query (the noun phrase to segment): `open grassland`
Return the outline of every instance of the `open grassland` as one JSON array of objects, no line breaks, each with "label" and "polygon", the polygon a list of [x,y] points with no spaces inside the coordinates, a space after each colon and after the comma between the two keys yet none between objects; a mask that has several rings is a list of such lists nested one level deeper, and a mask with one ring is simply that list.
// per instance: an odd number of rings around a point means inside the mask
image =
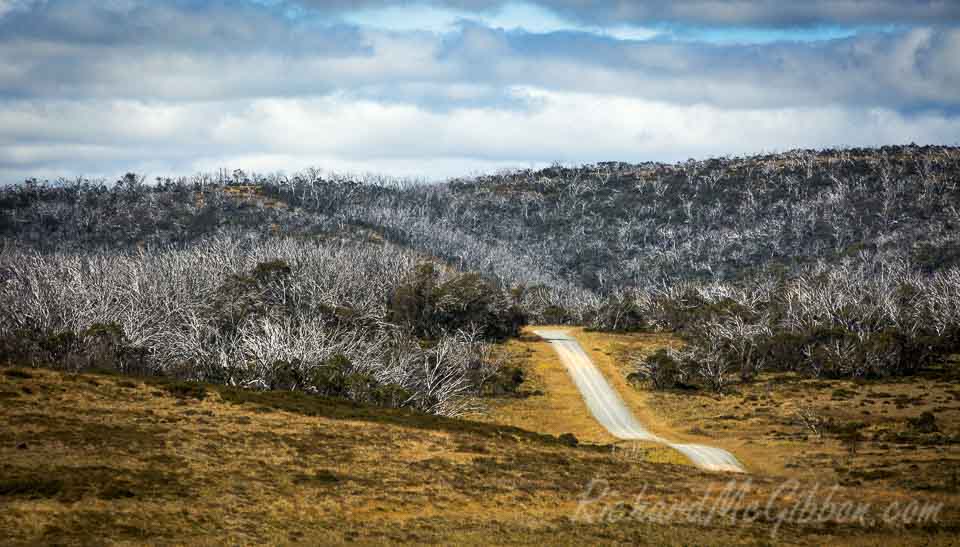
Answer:
[{"label": "open grassland", "polygon": [[754,472],[856,486],[868,485],[913,492],[938,492],[958,502],[960,493],[960,355],[916,375],[872,380],[818,379],[790,373],[762,373],[754,382],[734,384],[724,396],[703,390],[652,391],[646,386],[633,386],[626,380],[635,358],[681,342],[671,336],[656,334],[609,334],[570,329],[644,423],[663,435],[721,446],[733,452]]},{"label": "open grassland", "polygon": [[[568,446],[554,437],[500,425],[440,418],[403,411],[371,408],[286,392],[249,392],[214,386],[91,374],[74,375],[38,369],[2,369],[0,375],[0,541],[6,544],[184,544],[445,542],[463,544],[515,543],[766,544],[781,512],[792,505],[791,495],[777,495],[782,481],[762,473],[751,478],[749,491],[736,505],[772,504],[747,522],[686,522],[680,513],[657,523],[629,515],[639,507],[698,500],[708,485],[723,485],[726,477],[703,473],[689,466],[650,463],[598,445]],[[951,544],[960,515],[949,503],[937,515],[937,522],[909,528],[864,526],[851,523],[785,523],[776,529],[778,541],[810,545],[831,542],[866,545],[893,539],[900,543]],[[908,500],[907,493],[868,483],[854,489],[841,487],[833,500]],[[618,493],[577,509],[592,479],[605,479]],[[940,492],[924,492],[931,501],[945,495]]]}]

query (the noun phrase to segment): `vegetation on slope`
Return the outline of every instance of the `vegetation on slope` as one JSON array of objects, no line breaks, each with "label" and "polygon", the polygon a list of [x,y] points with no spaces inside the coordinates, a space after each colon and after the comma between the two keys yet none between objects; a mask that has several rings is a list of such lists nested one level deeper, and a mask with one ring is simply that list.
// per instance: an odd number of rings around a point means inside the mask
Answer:
[{"label": "vegetation on slope", "polygon": [[[309,171],[289,176],[197,177],[148,183],[132,173],[119,181],[29,181],[0,191],[0,367],[0,400],[5,427],[0,448],[0,525],[15,543],[87,543],[105,537],[131,542],[236,542],[397,541],[639,543],[766,542],[772,528],[790,543],[951,543],[957,531],[956,479],[939,472],[955,447],[954,375],[930,376],[960,344],[960,281],[957,261],[960,152],[952,147],[910,147],[821,151],[664,164],[605,164],[520,171],[420,187],[389,180],[360,181]],[[735,449],[753,469],[816,479],[822,465],[843,485],[834,499],[908,505],[920,494],[945,504],[937,522],[904,522],[776,524],[789,502],[778,498],[773,512],[728,524],[653,524],[630,516],[658,502],[690,502],[710,478],[690,468],[649,464],[657,455],[578,443],[537,413],[557,402],[556,377],[544,373],[539,353],[528,363],[511,352],[524,322],[586,324],[585,347],[621,392],[628,374],[638,385],[671,388],[657,393],[628,392],[625,398],[692,424],[686,435],[719,445],[734,422],[745,440]],[[598,331],[678,333],[653,350],[612,359]],[[593,478],[609,479],[618,493],[591,523],[576,519],[578,498]],[[516,395],[489,401],[494,416],[550,435],[436,416],[477,415],[479,396]],[[743,504],[765,503],[783,484],[761,473]],[[580,426],[584,441],[608,442],[604,432]],[[132,378],[76,373],[103,368],[137,375]],[[909,411],[887,416],[881,398]],[[796,461],[795,454],[813,443],[811,460]],[[614,378],[615,361],[630,365]],[[656,421],[654,431],[681,425]],[[783,461],[782,470],[756,464]]]},{"label": "vegetation on slope", "polygon": [[[456,280],[433,280],[426,269],[402,282],[394,275],[346,269],[372,287],[352,292],[376,294],[382,308],[365,318],[370,323],[404,324],[415,338],[432,339],[480,322],[482,337],[499,340],[525,322],[584,324],[604,331],[678,331],[689,342],[685,350],[649,362],[637,372],[673,384],[697,384],[721,391],[733,380],[748,381],[762,370],[792,370],[817,376],[859,377],[907,374],[960,348],[960,290],[957,283],[960,242],[960,151],[954,147],[906,146],[873,149],[799,150],[782,154],[665,164],[607,164],[515,171],[433,185],[412,185],[390,180],[359,181],[311,170],[289,176],[258,176],[235,172],[232,177],[159,180],[151,186],[132,173],[114,185],[82,180],[47,184],[32,180],[0,191],[0,229],[7,246],[0,276],[17,290],[26,290],[12,273],[30,250],[61,257],[139,247],[168,257],[168,245],[204,247],[210,237],[227,231],[321,241],[345,254],[370,254],[369,244],[410,263],[419,252],[465,274]],[[357,311],[334,291],[323,301],[329,317]],[[225,286],[219,300],[231,305],[245,284],[234,279],[234,289]],[[90,317],[79,329],[114,320]],[[255,263],[242,272],[235,268],[225,274],[250,276]],[[127,333],[137,348],[147,348],[145,340]],[[392,283],[387,291],[376,285],[384,276]],[[121,325],[124,330],[138,328],[129,321]],[[33,267],[57,270],[40,261]],[[262,373],[255,382],[270,384]],[[68,327],[54,325],[50,335]]]},{"label": "vegetation on slope", "polygon": [[169,247],[142,251],[107,250],[84,253],[7,251],[0,258],[5,277],[0,289],[0,363],[52,367],[73,371],[102,367],[142,375],[158,375],[260,389],[287,389],[387,406],[407,406],[438,414],[458,415],[473,408],[470,402],[492,384],[511,389],[488,354],[488,341],[515,334],[525,320],[500,289],[472,275],[440,270],[414,253],[391,245],[315,242],[276,237],[267,239],[219,236],[182,248]]}]

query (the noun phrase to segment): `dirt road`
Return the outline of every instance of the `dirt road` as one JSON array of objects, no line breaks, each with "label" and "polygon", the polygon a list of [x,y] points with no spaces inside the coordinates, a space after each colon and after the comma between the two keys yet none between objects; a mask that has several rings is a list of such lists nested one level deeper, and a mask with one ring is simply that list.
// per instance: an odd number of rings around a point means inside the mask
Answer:
[{"label": "dirt road", "polygon": [[619,396],[602,375],[576,340],[562,331],[554,330],[534,330],[536,334],[551,343],[578,388],[593,416],[612,434],[620,439],[648,441],[662,443],[682,453],[699,468],[712,471],[745,472],[746,470],[734,456],[725,450],[704,445],[672,442],[652,433],[638,422]]}]

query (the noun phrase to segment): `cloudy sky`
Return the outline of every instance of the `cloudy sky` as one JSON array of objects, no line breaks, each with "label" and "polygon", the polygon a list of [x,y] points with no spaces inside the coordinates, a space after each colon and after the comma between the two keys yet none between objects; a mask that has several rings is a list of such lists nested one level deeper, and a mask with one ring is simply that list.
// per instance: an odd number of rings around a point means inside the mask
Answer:
[{"label": "cloudy sky", "polygon": [[31,177],[116,176],[131,169],[151,177],[238,168],[260,172],[293,171],[310,166],[341,172],[372,172],[436,178],[561,162],[676,160],[810,147],[910,143],[960,144],[960,2],[949,0],[810,0],[803,2],[764,0],[594,0],[424,0],[0,0],[0,184]]}]

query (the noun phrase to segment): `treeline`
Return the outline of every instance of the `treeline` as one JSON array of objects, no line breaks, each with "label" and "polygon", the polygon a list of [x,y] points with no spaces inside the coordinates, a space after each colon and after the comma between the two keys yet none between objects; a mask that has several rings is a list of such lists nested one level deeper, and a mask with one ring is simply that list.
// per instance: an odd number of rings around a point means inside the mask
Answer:
[{"label": "treeline", "polygon": [[955,267],[929,275],[910,268],[906,262],[863,256],[833,265],[818,264],[795,276],[784,278],[758,278],[739,286],[726,283],[691,283],[670,287],[637,290],[620,305],[642,321],[636,328],[670,329],[682,333],[687,343],[682,349],[663,350],[636,363],[635,380],[646,382],[654,388],[707,387],[720,392],[734,381],[748,381],[764,370],[793,371],[817,377],[877,377],[911,374],[934,361],[960,351],[960,268]]},{"label": "treeline", "polygon": [[565,278],[602,293],[661,280],[739,280],[760,270],[789,271],[820,261],[833,262],[865,252],[895,253],[927,273],[960,263],[960,148],[912,146],[818,151],[802,150],[776,155],[689,161],[675,165],[610,163],[574,168],[557,167],[536,171],[521,171],[451,183],[436,215],[485,240],[520,241],[548,257],[552,268]]},{"label": "treeline", "polygon": [[549,304],[566,308],[571,319],[579,322],[582,299],[661,281],[747,279],[759,271],[789,272],[820,261],[831,263],[866,252],[894,255],[929,273],[960,263],[960,148],[905,146],[874,149],[800,150],[783,154],[665,164],[605,164],[515,171],[440,184],[414,184],[398,179],[345,177],[314,170],[285,175],[234,174],[157,180],[149,184],[133,173],[113,184],[86,180],[27,183],[0,188],[0,236],[35,248],[185,242],[229,228],[311,235],[330,234],[347,235],[363,229],[438,257],[465,271],[476,271],[509,286],[544,287],[552,292]]},{"label": "treeline", "polygon": [[261,389],[293,389],[387,406],[407,406],[438,414],[457,415],[470,410],[477,394],[513,389],[511,371],[503,369],[489,357],[489,341],[517,334],[525,319],[512,304],[510,296],[477,276],[450,271],[414,252],[391,245],[348,242],[320,242],[281,237],[222,236],[205,239],[187,247],[133,251],[65,252],[41,253],[6,249],[0,259],[0,361],[20,365],[41,365],[67,369],[108,368],[127,373],[154,374]]},{"label": "treeline", "polygon": [[81,251],[184,245],[215,234],[240,230],[262,234],[309,235],[331,231],[330,218],[291,210],[283,204],[260,199],[250,186],[243,184],[247,176],[226,177],[200,174],[192,177],[160,178],[147,182],[143,176],[130,173],[115,182],[82,178],[45,181],[30,179],[20,184],[0,186],[0,239],[11,245],[43,251]]},{"label": "treeline", "polygon": [[818,263],[836,264],[864,253],[908,262],[918,271],[929,274],[960,264],[960,148],[904,146],[874,149],[798,150],[783,154],[665,164],[608,163],[571,168],[560,166],[539,170],[518,170],[435,185],[365,184],[333,180],[308,173],[262,180],[264,192],[296,207],[329,215],[343,225],[369,227],[392,241],[428,252],[462,269],[475,271],[530,294],[527,311],[535,321],[591,322],[600,299],[632,288],[686,281],[742,283],[758,275],[792,275]]},{"label": "treeline", "polygon": [[[678,383],[698,383],[720,389],[732,379],[750,377],[765,368],[798,370],[812,374],[853,376],[907,373],[956,346],[955,278],[960,256],[960,148],[937,146],[896,146],[871,149],[799,150],[781,154],[664,164],[615,163],[512,171],[437,184],[420,184],[380,177],[345,177],[311,169],[285,176],[236,172],[148,182],[133,173],[114,183],[86,180],[24,183],[0,189],[0,235],[10,257],[40,252],[45,260],[102,256],[167,256],[198,251],[232,233],[255,234],[259,241],[277,237],[326,248],[390,249],[433,264],[408,270],[404,287],[378,292],[379,325],[404,325],[411,339],[430,339],[489,320],[489,308],[500,327],[487,327],[484,337],[499,338],[522,322],[584,324],[600,330],[675,329],[689,341],[685,351],[657,357]],[[133,321],[121,326],[136,348],[146,343],[127,331],[136,327]],[[459,291],[462,298],[452,305],[446,291]],[[331,307],[357,308],[329,298]],[[461,272],[457,282],[443,278],[452,271]],[[265,252],[264,262],[280,259]],[[248,278],[256,264],[246,264]]]}]

